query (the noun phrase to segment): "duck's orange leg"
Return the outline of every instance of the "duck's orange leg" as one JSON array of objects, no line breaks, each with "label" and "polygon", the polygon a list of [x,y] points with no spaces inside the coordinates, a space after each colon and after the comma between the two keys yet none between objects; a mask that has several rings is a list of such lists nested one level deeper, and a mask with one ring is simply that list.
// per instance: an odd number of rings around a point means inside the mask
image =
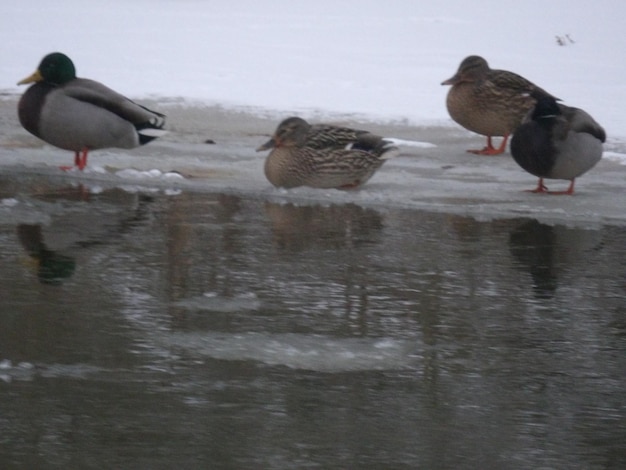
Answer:
[{"label": "duck's orange leg", "polygon": [[80,152],[76,151],[75,154],[74,161],[74,165],[63,165],[59,167],[61,170],[65,171],[69,171],[73,169],[74,168],[79,166],[80,158]]},{"label": "duck's orange leg", "polygon": [[87,163],[88,153],[88,148],[84,148],[80,153],[80,157],[78,162],[77,163],[78,168],[82,171],[85,167]]},{"label": "duck's orange leg", "polygon": [[85,148],[81,151],[75,151],[74,166],[61,166],[60,169],[64,171],[68,171],[76,167],[82,171],[87,163],[88,152],[89,148]]},{"label": "duck's orange leg", "polygon": [[510,134],[506,134],[503,139],[499,147],[495,148],[493,145],[491,136],[487,136],[487,146],[480,150],[467,150],[467,152],[479,155],[497,155],[502,153],[505,151],[507,142]]},{"label": "duck's orange leg", "polygon": [[539,178],[538,184],[536,188],[531,190],[525,190],[526,192],[537,193],[547,193],[549,192],[547,187],[545,186],[543,182],[543,178]]},{"label": "duck's orange leg", "polygon": [[573,195],[574,193],[574,185],[575,179],[572,179],[569,186],[567,190],[563,191],[549,191],[549,194],[554,195]]},{"label": "duck's orange leg", "polygon": [[347,183],[336,188],[336,189],[341,190],[352,190],[357,188],[360,187],[360,183],[361,184],[359,180],[356,180],[352,183]]}]

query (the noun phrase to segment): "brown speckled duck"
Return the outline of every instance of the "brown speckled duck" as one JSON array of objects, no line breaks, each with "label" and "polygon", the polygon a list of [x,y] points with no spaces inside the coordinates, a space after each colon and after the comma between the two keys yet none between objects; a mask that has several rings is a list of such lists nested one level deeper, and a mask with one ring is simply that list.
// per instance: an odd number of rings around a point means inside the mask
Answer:
[{"label": "brown speckled duck", "polygon": [[[575,178],[587,172],[601,159],[603,150],[602,145],[606,138],[605,130],[587,113],[580,109],[557,103],[553,96],[536,94],[537,103],[524,120],[523,124],[516,130],[511,141],[511,153],[516,162],[526,171],[539,178],[538,187],[530,192],[573,195]],[[544,178],[570,180],[570,185],[566,191],[548,191],[543,182]]]},{"label": "brown speckled duck", "polygon": [[265,176],[276,187],[291,188],[302,186],[321,188],[354,189],[360,186],[370,179],[386,160],[397,155],[400,151],[392,142],[366,131],[322,124],[312,125],[300,117],[290,117],[281,122],[269,141],[257,148],[258,152],[272,149],[265,163]]},{"label": "brown speckled duck", "polygon": [[[468,150],[468,152],[483,155],[495,155],[504,153],[509,136],[521,123],[523,118],[534,105],[536,100],[530,95],[534,90],[546,95],[550,95],[531,82],[521,76],[509,71],[491,69],[484,58],[472,55],[463,60],[454,76],[444,81],[441,85],[452,85],[447,96],[446,106],[452,119],[468,130],[487,136],[487,146],[480,150]],[[492,145],[492,136],[504,136],[501,145],[497,148]]]},{"label": "brown speckled duck", "polygon": [[75,166],[82,170],[86,165],[89,150],[114,147],[121,148],[132,148],[145,144],[165,132],[161,130],[165,121],[163,115],[143,107],[96,81],[76,77],[75,67],[70,58],[63,54],[57,52],[46,55],[42,60],[36,72],[22,80],[18,84],[34,83],[22,96],[18,105],[19,120],[25,129],[42,140],[57,147],[75,152]]}]

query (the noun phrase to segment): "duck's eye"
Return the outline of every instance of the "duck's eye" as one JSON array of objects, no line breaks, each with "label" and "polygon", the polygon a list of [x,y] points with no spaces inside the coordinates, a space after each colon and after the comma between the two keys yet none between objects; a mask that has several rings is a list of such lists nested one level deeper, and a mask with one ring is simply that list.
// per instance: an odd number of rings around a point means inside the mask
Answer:
[{"label": "duck's eye", "polygon": [[288,126],[290,127],[283,128],[280,133],[281,137],[282,136],[288,135],[293,132],[293,128],[292,126]]}]

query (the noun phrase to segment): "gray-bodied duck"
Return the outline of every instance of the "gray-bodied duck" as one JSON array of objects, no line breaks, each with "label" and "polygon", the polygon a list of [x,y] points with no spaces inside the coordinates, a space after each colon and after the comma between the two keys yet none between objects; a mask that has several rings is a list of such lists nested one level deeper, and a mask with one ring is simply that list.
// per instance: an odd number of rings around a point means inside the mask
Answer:
[{"label": "gray-bodied duck", "polygon": [[[535,93],[536,104],[524,120],[523,124],[516,130],[511,141],[511,153],[516,162],[529,173],[539,178],[538,187],[530,192],[573,195],[575,179],[588,171],[601,160],[606,134],[604,129],[584,110],[557,103],[552,96]],[[549,192],[544,184],[544,178],[569,180],[570,184],[567,190]]]},{"label": "gray-bodied duck", "polygon": [[291,188],[302,186],[321,188],[354,189],[366,183],[386,160],[399,154],[399,149],[390,141],[366,131],[324,124],[312,125],[300,117],[290,117],[280,123],[272,137],[256,151],[272,150],[265,161],[265,176],[276,187]]},{"label": "gray-bodied duck", "polygon": [[[473,55],[465,58],[461,63],[455,75],[444,81],[441,85],[452,85],[448,93],[446,103],[448,111],[453,120],[470,131],[487,136],[487,146],[480,150],[468,150],[468,152],[483,155],[495,155],[504,153],[509,135],[521,124],[523,117],[534,107],[535,99],[530,95],[535,90],[549,96],[549,94],[525,78],[511,71],[491,69],[485,59],[479,56]],[[503,139],[499,147],[493,147],[492,136],[502,136]]]},{"label": "gray-bodied duck", "polygon": [[57,147],[75,152],[75,166],[81,170],[87,165],[87,157],[90,150],[115,147],[130,149],[147,143],[164,133],[162,129],[165,122],[164,115],[141,106],[97,81],[76,77],[75,67],[71,59],[64,54],[57,52],[45,55],[34,74],[18,82],[18,85],[33,83],[20,99],[18,106],[19,120],[25,129],[42,140]]}]

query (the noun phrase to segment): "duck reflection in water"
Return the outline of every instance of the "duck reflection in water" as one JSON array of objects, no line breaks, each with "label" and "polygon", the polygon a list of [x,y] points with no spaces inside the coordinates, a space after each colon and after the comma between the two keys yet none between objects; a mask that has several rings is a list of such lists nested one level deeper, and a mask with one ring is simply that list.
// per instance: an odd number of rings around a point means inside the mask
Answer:
[{"label": "duck reflection in water", "polygon": [[83,186],[69,188],[41,188],[32,198],[45,204],[39,207],[48,208],[47,204],[60,204],[66,209],[61,212],[55,212],[48,224],[21,223],[17,225],[17,237],[33,264],[40,283],[59,285],[73,276],[77,266],[82,264],[85,256],[89,256],[92,248],[113,243],[121,236],[135,230],[146,218],[148,207],[154,199],[150,196],[128,193],[119,189],[106,190],[94,195],[89,193]]},{"label": "duck reflection in water", "polygon": [[61,254],[55,251],[48,249],[43,239],[41,224],[20,224],[16,227],[19,240],[33,262],[37,277],[41,283],[57,285],[62,283],[66,279],[71,277],[75,271],[76,263],[73,257]]},{"label": "duck reflection in water", "polygon": [[597,258],[596,254],[603,246],[602,231],[572,228],[559,225],[546,225],[533,219],[524,221],[511,232],[509,239],[510,252],[523,270],[527,270],[531,274],[535,296],[544,299],[553,297],[567,272],[571,271],[580,272],[585,270],[590,262]]},{"label": "duck reflection in water", "polygon": [[533,289],[538,298],[549,298],[553,297],[558,285],[555,262],[555,249],[556,239],[554,231],[554,227],[540,223],[533,219],[522,224],[511,232],[509,241],[511,253],[522,268],[529,271],[533,281]]},{"label": "duck reflection in water", "polygon": [[355,204],[333,205],[326,207],[288,204],[266,203],[265,210],[271,225],[274,242],[278,247],[291,251],[300,251],[313,247],[341,248],[375,241],[383,226],[382,218],[379,213],[374,210],[361,207]]}]

